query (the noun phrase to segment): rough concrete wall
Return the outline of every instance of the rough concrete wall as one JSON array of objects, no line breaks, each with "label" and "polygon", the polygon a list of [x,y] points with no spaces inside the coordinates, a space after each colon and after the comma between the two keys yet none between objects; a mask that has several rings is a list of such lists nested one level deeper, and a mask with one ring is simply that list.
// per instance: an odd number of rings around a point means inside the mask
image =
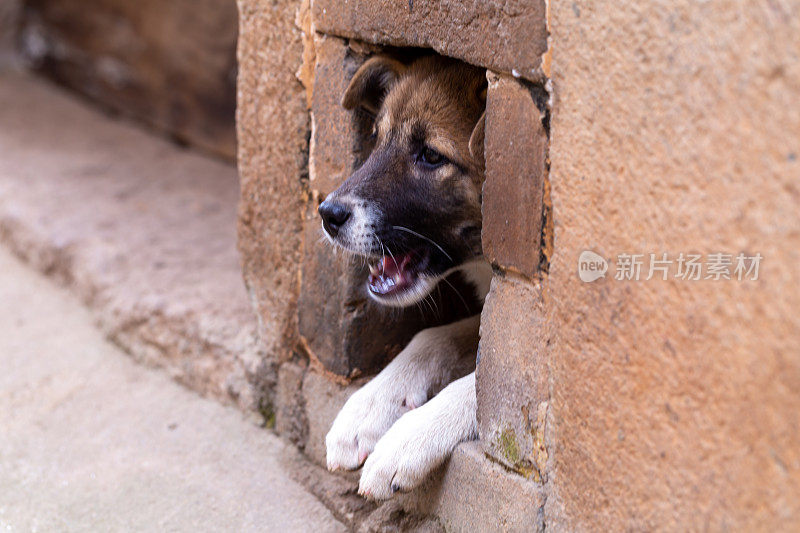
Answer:
[{"label": "rough concrete wall", "polygon": [[297,344],[297,302],[302,242],[302,224],[306,193],[308,136],[309,126],[305,91],[295,75],[302,62],[303,44],[300,31],[294,24],[299,2],[292,0],[284,0],[267,4],[257,0],[239,0],[241,26],[238,52],[239,64],[237,120],[241,190],[239,229],[239,248],[242,256],[244,276],[252,302],[259,316],[260,330],[268,356],[264,363],[265,387],[276,377],[275,365],[290,359]]},{"label": "rough concrete wall", "polygon": [[235,0],[136,0],[87,0],[80,2],[65,0],[23,0],[24,10],[20,45],[23,53],[31,65],[60,82],[112,109],[145,122],[181,140],[230,159],[235,157],[236,143],[234,130],[237,21]]},{"label": "rough concrete wall", "polygon": [[[544,285],[544,319],[552,344],[532,346],[535,356],[549,362],[552,394],[547,434],[552,465],[546,516],[548,527],[572,530],[604,529],[797,530],[800,526],[800,322],[800,290],[797,285],[800,244],[799,178],[800,132],[800,6],[789,2],[692,2],[653,3],[594,1],[552,3],[553,84],[555,89],[550,156],[555,245],[549,277]],[[760,253],[764,256],[758,281],[615,281],[613,264],[605,279],[587,285],[575,274],[579,253],[588,249],[614,259],[618,253]]]}]

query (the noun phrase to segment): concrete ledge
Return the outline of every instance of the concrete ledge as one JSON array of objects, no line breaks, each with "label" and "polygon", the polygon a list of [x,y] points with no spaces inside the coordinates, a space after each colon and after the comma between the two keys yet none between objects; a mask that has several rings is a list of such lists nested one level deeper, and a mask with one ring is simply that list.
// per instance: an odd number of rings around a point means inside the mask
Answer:
[{"label": "concrete ledge", "polygon": [[96,111],[41,80],[11,73],[0,76],[0,217],[0,240],[33,266],[68,285],[91,307],[105,334],[140,361],[167,369],[175,379],[202,393],[252,410],[275,378],[264,365],[257,339],[257,325],[243,285],[235,243],[235,232],[238,185],[236,168],[185,150]]},{"label": "concrete ledge", "polygon": [[[457,447],[448,463],[425,484],[418,489],[380,506],[364,520],[366,510],[374,507],[354,506],[353,496],[357,489],[360,472],[330,475],[322,467],[306,466],[306,470],[319,470],[314,478],[320,489],[309,487],[334,513],[341,520],[349,524],[358,523],[357,516],[363,520],[362,527],[365,531],[378,530],[376,524],[403,524],[425,530],[437,530],[440,524],[420,519],[434,515],[447,531],[539,531],[544,529],[542,510],[544,503],[542,485],[514,473],[486,457],[478,441],[463,444]],[[303,390],[309,425],[305,453],[317,465],[325,465],[324,437],[339,410],[347,399],[364,381],[344,387],[332,382],[316,372],[307,372],[303,384]]]}]

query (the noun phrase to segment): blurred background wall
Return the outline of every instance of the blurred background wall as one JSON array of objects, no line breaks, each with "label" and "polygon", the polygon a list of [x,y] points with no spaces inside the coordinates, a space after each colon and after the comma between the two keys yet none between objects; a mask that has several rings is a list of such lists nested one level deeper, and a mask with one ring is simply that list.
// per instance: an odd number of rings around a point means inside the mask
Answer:
[{"label": "blurred background wall", "polygon": [[15,49],[15,43],[18,30],[19,18],[21,3],[17,0],[6,0],[0,4],[0,68],[15,61],[17,57]]},{"label": "blurred background wall", "polygon": [[[77,2],[66,0],[4,0],[0,15],[11,21],[13,15],[19,17],[19,32],[16,38],[24,60],[37,71],[112,110],[146,123],[182,143],[191,145],[233,161],[236,146],[234,118],[235,110],[236,48],[238,17],[235,1],[227,0],[88,0]],[[4,41],[10,40],[11,32],[5,32]]]}]

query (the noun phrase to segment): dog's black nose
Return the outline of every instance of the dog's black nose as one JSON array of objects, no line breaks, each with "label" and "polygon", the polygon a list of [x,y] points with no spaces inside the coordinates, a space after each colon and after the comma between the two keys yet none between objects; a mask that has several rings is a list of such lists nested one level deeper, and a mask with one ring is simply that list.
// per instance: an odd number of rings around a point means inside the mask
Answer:
[{"label": "dog's black nose", "polygon": [[333,237],[337,235],[342,225],[348,220],[351,215],[351,211],[343,204],[330,200],[326,200],[320,204],[318,210],[321,216],[325,230]]}]

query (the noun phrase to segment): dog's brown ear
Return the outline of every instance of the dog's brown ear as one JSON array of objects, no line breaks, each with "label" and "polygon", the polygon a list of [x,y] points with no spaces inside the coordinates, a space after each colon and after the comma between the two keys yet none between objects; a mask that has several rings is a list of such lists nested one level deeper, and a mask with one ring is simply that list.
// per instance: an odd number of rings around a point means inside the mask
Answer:
[{"label": "dog's brown ear", "polygon": [[487,98],[488,86],[488,81],[485,75],[477,78],[477,83],[473,89],[473,96],[477,99],[478,103],[484,110],[473,129],[469,141],[468,148],[471,156],[477,160],[481,165],[485,165],[484,154],[485,128],[485,110]]},{"label": "dog's brown ear", "polygon": [[373,114],[377,114],[386,93],[392,85],[400,76],[406,67],[400,62],[385,56],[375,56],[366,61],[355,73],[342,98],[342,106],[346,109],[351,110],[359,106]]},{"label": "dog's brown ear", "polygon": [[486,115],[485,110],[481,115],[475,127],[474,127],[470,137],[468,146],[471,156],[478,160],[483,164],[484,162],[484,151],[485,129],[485,117]]},{"label": "dog's brown ear", "polygon": [[480,102],[485,106],[487,98],[488,86],[488,82],[485,78],[479,81],[477,92],[477,97]]}]

